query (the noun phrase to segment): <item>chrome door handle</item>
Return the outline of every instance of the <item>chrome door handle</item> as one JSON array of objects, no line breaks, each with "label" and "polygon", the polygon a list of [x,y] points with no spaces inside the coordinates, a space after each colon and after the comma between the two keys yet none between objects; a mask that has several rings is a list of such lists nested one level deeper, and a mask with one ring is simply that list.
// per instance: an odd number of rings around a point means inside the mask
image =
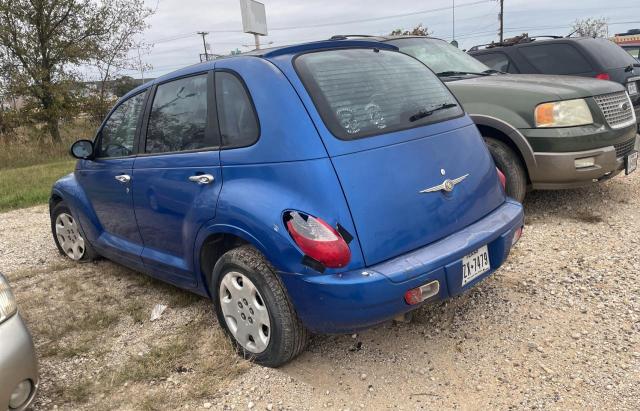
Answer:
[{"label": "chrome door handle", "polygon": [[130,175],[124,174],[119,175],[115,176],[115,179],[121,183],[125,184],[129,182],[130,182],[131,179]]},{"label": "chrome door handle", "polygon": [[201,185],[204,184],[209,184],[213,182],[215,177],[210,174],[203,174],[199,175],[190,176],[188,181],[194,182]]}]

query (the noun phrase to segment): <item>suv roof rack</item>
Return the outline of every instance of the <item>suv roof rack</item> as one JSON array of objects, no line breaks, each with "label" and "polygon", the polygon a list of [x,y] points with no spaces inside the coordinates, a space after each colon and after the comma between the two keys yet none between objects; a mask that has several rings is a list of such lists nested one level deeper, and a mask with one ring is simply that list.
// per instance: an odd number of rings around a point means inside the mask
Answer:
[{"label": "suv roof rack", "polygon": [[342,40],[355,37],[362,37],[366,38],[377,37],[382,37],[380,36],[369,35],[357,34],[347,34],[345,35],[334,35],[329,39],[332,40]]},{"label": "suv roof rack", "polygon": [[482,48],[488,49],[493,48],[511,46],[521,44],[529,43],[541,38],[545,38],[558,39],[563,38],[563,36],[551,35],[542,35],[531,37],[526,32],[521,35],[505,39],[501,42],[493,42],[486,44],[476,45],[470,48],[469,51],[476,51]]}]

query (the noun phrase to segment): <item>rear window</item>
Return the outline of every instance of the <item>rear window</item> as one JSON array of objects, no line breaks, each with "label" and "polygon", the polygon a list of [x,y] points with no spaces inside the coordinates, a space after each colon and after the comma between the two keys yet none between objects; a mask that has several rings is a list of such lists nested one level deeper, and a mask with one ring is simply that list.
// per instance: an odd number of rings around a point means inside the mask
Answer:
[{"label": "rear window", "polygon": [[[323,120],[331,132],[338,138],[345,140],[352,140],[415,127],[459,116],[464,113],[453,96],[439,79],[423,64],[414,58],[398,52],[392,51],[368,49],[340,49],[303,54],[296,58],[295,67]],[[415,115],[433,110],[432,114],[425,116]],[[440,109],[444,105],[448,108]]]},{"label": "rear window", "polygon": [[575,74],[588,73],[593,71],[592,67],[576,48],[569,44],[542,44],[540,45],[528,46],[517,49],[541,74]]}]

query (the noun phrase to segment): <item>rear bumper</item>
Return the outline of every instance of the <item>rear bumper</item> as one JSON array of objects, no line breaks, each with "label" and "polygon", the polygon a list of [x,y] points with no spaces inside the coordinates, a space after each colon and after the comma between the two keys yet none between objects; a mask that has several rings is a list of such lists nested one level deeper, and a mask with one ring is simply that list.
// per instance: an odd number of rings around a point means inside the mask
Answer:
[{"label": "rear bumper", "polygon": [[[616,156],[616,150],[614,146],[608,146],[602,148],[584,151],[555,153],[535,153],[537,167],[534,180],[532,177],[532,188],[537,189],[557,189],[574,188],[584,186],[614,177],[625,168],[625,158]],[[575,159],[593,157],[595,161],[595,166],[577,169],[575,165]]]},{"label": "rear bumper", "polygon": [[37,362],[34,348],[31,336],[20,316],[17,314],[0,324],[0,410],[9,410],[9,401],[12,393],[17,385],[24,380],[30,380],[32,385],[32,390],[27,400],[19,407],[10,409],[12,411],[24,410],[31,404],[36,394],[39,379],[38,378]]},{"label": "rear bumper", "polygon": [[[376,265],[358,270],[332,275],[304,275],[292,273],[279,273],[302,321],[310,331],[320,333],[346,333],[369,327],[388,320],[418,307],[409,305],[404,300],[405,292],[437,279],[440,284],[439,293],[431,301],[458,295],[481,281],[499,268],[508,256],[515,231],[525,223],[521,204],[508,199],[504,204],[479,221],[437,242]],[[462,287],[462,257],[484,245],[488,246],[491,270]]]}]

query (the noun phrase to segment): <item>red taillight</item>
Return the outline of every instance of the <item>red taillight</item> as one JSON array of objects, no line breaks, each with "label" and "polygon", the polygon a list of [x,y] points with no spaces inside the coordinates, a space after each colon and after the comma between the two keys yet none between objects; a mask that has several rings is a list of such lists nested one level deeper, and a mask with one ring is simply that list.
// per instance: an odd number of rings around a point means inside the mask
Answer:
[{"label": "red taillight", "polygon": [[326,267],[331,268],[340,268],[346,266],[349,262],[351,257],[351,253],[348,245],[341,235],[332,227],[321,219],[298,212],[294,211],[290,211],[285,214],[285,220],[287,229],[293,239],[305,255],[321,263]]},{"label": "red taillight", "polygon": [[595,76],[596,79],[605,80],[610,80],[610,75],[607,73],[600,73]]},{"label": "red taillight", "polygon": [[501,184],[504,190],[505,189],[506,191],[506,178],[504,174],[497,168],[496,169],[497,173]]}]

